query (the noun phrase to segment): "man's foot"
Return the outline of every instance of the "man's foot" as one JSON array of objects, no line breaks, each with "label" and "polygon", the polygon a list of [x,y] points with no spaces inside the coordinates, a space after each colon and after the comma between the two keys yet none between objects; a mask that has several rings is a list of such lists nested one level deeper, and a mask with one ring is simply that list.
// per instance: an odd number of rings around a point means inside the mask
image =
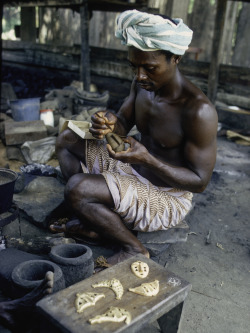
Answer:
[{"label": "man's foot", "polygon": [[52,224],[49,226],[50,230],[54,233],[65,233],[65,235],[75,239],[75,240],[93,245],[98,245],[101,238],[99,234],[85,227],[82,222],[81,222],[77,219],[76,219],[60,224],[61,223],[56,223]]},{"label": "man's foot", "polygon": [[46,295],[51,294],[53,290],[54,276],[54,272],[48,271],[45,276],[41,284],[30,292],[21,298],[14,300],[7,301],[3,302],[0,302],[0,323],[17,333],[17,331],[21,332],[21,327],[24,323],[28,322],[33,310],[36,303]]},{"label": "man's foot", "polygon": [[117,264],[138,254],[142,254],[146,257],[149,258],[150,256],[148,251],[146,250],[142,252],[132,251],[126,251],[121,249],[119,252],[110,257],[106,259],[104,257],[100,257],[96,259],[96,262],[95,273],[97,273],[105,269],[106,268],[111,267]]}]

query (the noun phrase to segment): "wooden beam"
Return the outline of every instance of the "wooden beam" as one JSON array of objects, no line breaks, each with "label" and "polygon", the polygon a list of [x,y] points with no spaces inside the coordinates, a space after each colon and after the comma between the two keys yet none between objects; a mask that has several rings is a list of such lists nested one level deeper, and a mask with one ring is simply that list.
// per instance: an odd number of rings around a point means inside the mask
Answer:
[{"label": "wooden beam", "polygon": [[223,33],[224,23],[225,19],[226,11],[227,0],[217,0],[217,4],[216,13],[214,33],[212,49],[210,69],[209,73],[208,84],[208,97],[211,101],[213,103],[215,102],[217,90],[219,73],[219,67],[221,56],[221,44]]},{"label": "wooden beam", "polygon": [[250,3],[250,0],[227,0],[233,2],[237,2],[241,1],[242,2],[246,2]]},{"label": "wooden beam", "polygon": [[20,0],[22,1],[14,0],[15,1],[9,0],[2,0],[3,4],[7,6],[14,7],[18,6],[23,7],[37,7],[35,6],[42,7],[51,7],[49,6],[58,7],[63,7],[77,5],[81,5],[87,1],[87,0],[40,0],[31,0],[33,1],[25,0]]},{"label": "wooden beam", "polygon": [[[69,7],[67,8],[74,7],[78,7],[82,5],[87,2],[90,10],[109,11],[118,12],[123,11],[129,9],[136,9],[147,10],[147,0],[138,0],[135,2],[128,2],[120,0],[43,0],[45,1],[39,0],[19,0],[21,1],[15,0],[2,0],[3,4],[7,6],[14,7],[18,6],[23,7],[32,7],[36,6],[41,7]],[[159,12],[156,9],[155,12]],[[153,13],[155,11],[152,9]]]},{"label": "wooden beam", "polygon": [[[7,64],[22,64],[26,66],[35,66],[73,72],[78,72],[80,69],[81,46],[76,46],[70,47],[49,45],[45,44],[37,44],[19,41],[3,40],[3,61]],[[127,52],[118,50],[95,47],[90,46],[90,60],[91,72],[98,75],[109,76],[127,80],[130,80],[129,73],[130,69],[127,63]],[[219,69],[219,84],[238,84],[247,89],[247,86],[250,86],[250,68],[220,64]],[[186,59],[185,55],[178,66],[184,75],[208,80],[210,64],[207,62]]]},{"label": "wooden beam", "polygon": [[89,0],[89,8],[92,10],[104,11],[119,12],[123,12],[121,11],[132,9],[136,9],[147,10],[147,0],[141,0],[133,2],[124,1],[116,0],[101,0],[103,1],[97,0]]}]

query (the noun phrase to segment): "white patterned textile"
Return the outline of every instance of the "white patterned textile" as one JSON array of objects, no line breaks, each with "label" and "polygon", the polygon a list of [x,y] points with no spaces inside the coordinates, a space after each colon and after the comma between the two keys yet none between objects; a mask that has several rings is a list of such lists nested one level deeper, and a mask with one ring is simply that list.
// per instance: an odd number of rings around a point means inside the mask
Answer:
[{"label": "white patterned textile", "polygon": [[172,19],[175,23],[170,20],[157,15],[150,14],[136,10],[127,10],[120,14],[117,20],[117,24],[115,34],[117,38],[121,39],[121,43],[128,46],[133,46],[143,51],[148,51],[165,50],[177,55],[183,55],[188,48],[189,44],[191,43],[193,32],[188,26],[184,24],[182,19],[178,18]]},{"label": "white patterned textile", "polygon": [[157,187],[140,175],[128,164],[110,158],[104,142],[99,140],[86,140],[86,166],[82,164],[83,173],[102,174],[106,181],[114,202],[114,211],[118,213],[127,227],[134,230],[148,232],[159,230],[166,230],[171,227],[175,226],[182,221],[191,208],[193,195],[191,192],[179,190],[174,188],[162,187]]}]

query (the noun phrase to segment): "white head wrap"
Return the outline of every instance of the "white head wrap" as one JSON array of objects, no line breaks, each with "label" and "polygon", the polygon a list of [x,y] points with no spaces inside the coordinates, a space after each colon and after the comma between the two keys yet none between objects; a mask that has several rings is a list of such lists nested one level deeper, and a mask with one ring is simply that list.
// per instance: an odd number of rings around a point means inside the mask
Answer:
[{"label": "white head wrap", "polygon": [[115,33],[115,36],[120,39],[122,44],[129,46],[133,46],[143,51],[148,51],[165,50],[177,55],[183,55],[187,49],[192,39],[193,31],[184,24],[182,19],[171,19],[177,24],[174,24],[171,20],[163,18],[160,16],[146,13],[135,10],[127,10],[120,14],[117,20],[117,25]]}]

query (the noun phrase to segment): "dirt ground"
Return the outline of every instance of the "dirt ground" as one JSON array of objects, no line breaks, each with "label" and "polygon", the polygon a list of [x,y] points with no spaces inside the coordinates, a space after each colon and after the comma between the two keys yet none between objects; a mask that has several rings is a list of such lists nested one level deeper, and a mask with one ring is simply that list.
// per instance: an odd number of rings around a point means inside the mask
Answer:
[{"label": "dirt ground", "polygon": [[[210,184],[203,193],[194,195],[194,208],[186,220],[190,226],[190,230],[187,242],[174,244],[155,258],[162,266],[180,276],[192,284],[192,290],[185,301],[179,333],[248,333],[250,320],[250,281],[249,277],[250,271],[249,257],[250,233],[249,223],[250,183],[250,170],[249,163],[250,147],[239,145],[223,137],[218,137],[218,150],[216,166]],[[13,171],[19,171],[19,167],[22,163],[7,160],[3,144],[0,148],[0,167],[8,165]],[[27,222],[23,221],[24,227],[22,231],[24,236],[28,234],[39,235],[45,233]],[[147,333],[159,332],[159,327],[155,323],[143,331]],[[8,234],[11,230],[12,234],[18,233],[18,227],[13,224],[11,228],[6,226],[4,232]]]},{"label": "dirt ground", "polygon": [[[217,162],[211,182],[204,193],[195,195],[194,199],[195,207],[186,220],[190,226],[190,233],[187,242],[175,244],[165,253],[160,256],[159,262],[169,270],[178,274],[192,284],[192,290],[186,300],[179,333],[189,333],[193,332],[204,333],[249,333],[250,313],[250,281],[249,277],[250,269],[249,259],[250,251],[249,205],[250,199],[250,172],[249,161],[250,147],[241,146],[222,138],[218,138],[218,147]],[[211,243],[207,244],[206,239],[209,233]]]}]

